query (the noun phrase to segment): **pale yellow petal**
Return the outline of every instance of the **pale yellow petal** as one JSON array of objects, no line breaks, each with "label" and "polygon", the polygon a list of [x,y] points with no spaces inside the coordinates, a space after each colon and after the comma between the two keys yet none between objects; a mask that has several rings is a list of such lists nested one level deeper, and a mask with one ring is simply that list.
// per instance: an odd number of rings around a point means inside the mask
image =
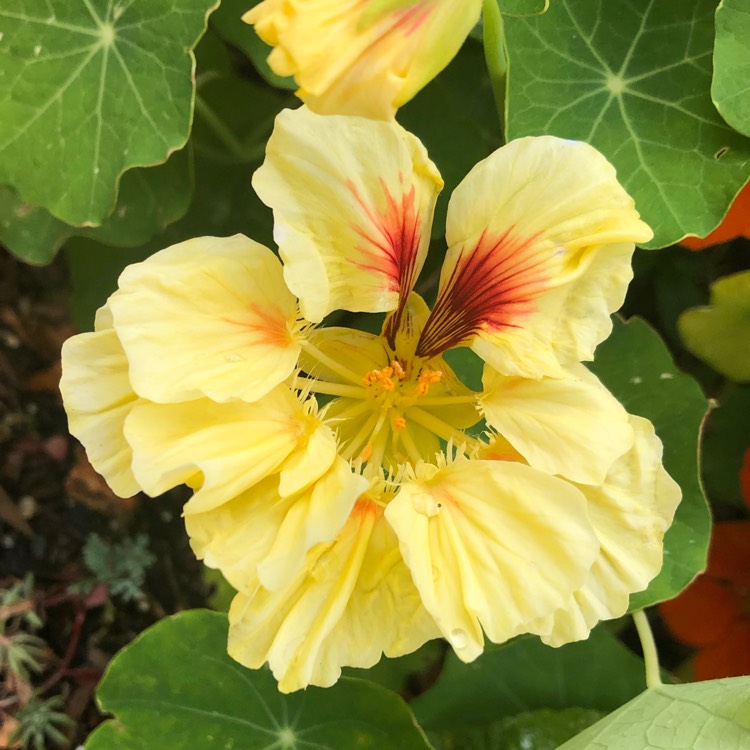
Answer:
[{"label": "pale yellow petal", "polygon": [[191,547],[197,558],[202,559],[208,567],[219,569],[231,586],[240,592],[251,593],[257,584],[257,565],[272,548],[284,519],[295,502],[296,496],[281,498],[278,494],[278,480],[276,476],[269,476],[225,503],[204,512],[188,512],[184,517]]},{"label": "pale yellow petal", "polygon": [[661,465],[662,445],[649,421],[633,415],[631,419],[636,438],[633,448],[615,463],[604,482],[598,487],[579,485],[580,491],[586,496],[592,525],[601,545],[601,550],[584,585],[554,614],[548,623],[539,625],[543,640],[553,646],[588,637],[590,629],[601,620],[619,617],[628,610],[630,594],[643,590],[660,571],[663,559],[663,536],[670,526],[682,492]]},{"label": "pale yellow petal", "polygon": [[470,344],[477,354],[503,374],[528,377],[561,376],[559,365],[590,358],[596,345],[612,328],[608,317],[622,301],[631,274],[630,261],[634,243],[651,239],[651,230],[639,219],[632,200],[617,181],[614,168],[588,144],[544,136],[514,140],[477,165],[454,192],[447,211],[447,238],[449,248],[441,274],[439,294],[433,312],[423,332],[417,352],[425,357],[461,343]]},{"label": "pale yellow petal", "polygon": [[503,376],[486,365],[483,377],[484,391],[481,402],[487,423],[496,430],[535,468],[550,474],[557,474],[576,482],[591,484],[601,483],[615,460],[629,450],[633,442],[633,433],[626,410],[583,365],[573,365],[566,370],[566,377],[534,379]]},{"label": "pale yellow petal", "polygon": [[125,424],[126,437],[133,447],[133,472],[147,493],[157,495],[182,482],[196,488],[195,494],[185,507],[185,513],[209,510],[235,497],[270,474],[276,472],[295,449],[306,442],[308,437],[320,424],[316,418],[305,413],[304,406],[286,386],[278,386],[257,403],[236,402],[222,404],[203,399],[177,404],[160,405],[144,404],[133,409]]},{"label": "pale yellow petal", "polygon": [[314,482],[331,467],[337,455],[337,441],[331,429],[325,424],[319,423],[304,439],[300,441],[293,451],[280,467],[279,472],[279,483],[278,492],[282,497],[300,492]]},{"label": "pale yellow petal", "polygon": [[305,491],[296,496],[294,502],[279,529],[273,545],[259,565],[258,576],[261,583],[266,589],[276,590],[289,584],[304,562],[307,551],[320,542],[331,542],[340,531],[350,514],[358,497],[368,489],[369,482],[359,474],[353,472],[348,462],[338,458],[327,472]]},{"label": "pale yellow petal", "polygon": [[185,522],[191,545],[197,557],[210,567],[219,569],[230,584],[239,591],[250,595],[257,584],[258,575],[268,588],[277,588],[289,581],[302,567],[307,551],[316,544],[333,540],[343,526],[359,496],[368,486],[367,480],[352,471],[347,462],[340,459],[314,484],[298,494],[281,497],[278,491],[278,478],[271,475],[231,500],[205,512],[189,512],[185,514]]},{"label": "pale yellow petal", "polygon": [[253,177],[253,186],[263,202],[274,210],[275,226],[274,235],[284,262],[284,276],[291,291],[299,297],[303,317],[317,323],[335,309],[375,312],[393,310],[407,297],[426,256],[435,201],[443,182],[421,143],[397,124],[373,121],[360,118],[316,115],[304,108],[280,112],[266,150],[266,160]]},{"label": "pale yellow petal", "polygon": [[108,324],[110,316],[107,310],[97,315],[97,331],[76,335],[65,342],[62,349],[62,375],[60,387],[71,433],[81,441],[92,465],[105,479],[115,494],[124,497],[132,496],[142,489],[132,473],[132,450],[124,435],[124,423],[134,406],[141,401],[133,391],[128,374],[128,363],[116,333]]},{"label": "pale yellow petal", "polygon": [[151,400],[163,403],[179,402],[206,396],[217,401],[240,399],[256,401],[289,376],[296,364],[299,348],[291,332],[297,317],[296,300],[285,286],[280,262],[269,249],[241,235],[226,238],[204,237],[189,240],[162,250],[141,263],[128,266],[119,278],[119,290],[110,298],[115,327],[128,357],[132,382],[137,393]]},{"label": "pale yellow petal", "polygon": [[425,605],[461,660],[471,661],[483,651],[483,629],[489,639],[499,643],[527,631],[533,622],[559,608],[581,586],[598,551],[598,543],[588,520],[585,497],[573,485],[519,463],[501,461],[461,460],[440,469],[422,466],[422,478],[405,483],[384,513],[399,538],[401,550]]},{"label": "pale yellow petal", "polygon": [[589,263],[584,272],[569,284],[553,289],[538,302],[538,314],[529,320],[525,330],[536,340],[544,341],[549,346],[559,362],[581,361],[592,361],[597,345],[609,336],[612,330],[612,312],[620,309],[624,301],[627,288],[633,276],[631,261],[633,250],[632,243],[611,244],[598,252],[592,253]]},{"label": "pale yellow petal", "polygon": [[251,595],[238,594],[230,609],[229,654],[242,664],[256,669],[268,661],[283,693],[311,685],[329,686],[339,678],[342,666],[371,667],[382,655],[397,656],[414,650],[427,640],[439,634],[434,624],[423,608],[409,573],[400,556],[396,537],[382,516],[382,506],[364,499],[359,502],[335,541],[318,545],[308,552],[306,564],[286,588],[271,592],[260,587]]},{"label": "pale yellow petal", "polygon": [[244,20],[255,25],[256,31],[274,49],[267,61],[278,75],[294,75],[300,88],[298,94],[314,111],[324,114],[346,114],[388,119],[394,116],[396,108],[410,99],[451,61],[479,18],[482,0],[416,0],[412,3],[366,2],[359,0],[333,0],[303,3],[266,0],[246,13]]}]

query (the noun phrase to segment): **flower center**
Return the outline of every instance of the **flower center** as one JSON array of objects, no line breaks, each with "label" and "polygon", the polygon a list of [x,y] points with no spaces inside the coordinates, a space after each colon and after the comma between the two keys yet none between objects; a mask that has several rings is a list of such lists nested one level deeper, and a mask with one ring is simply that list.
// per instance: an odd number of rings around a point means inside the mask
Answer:
[{"label": "flower center", "polygon": [[[373,369],[364,376],[362,380],[363,384],[377,392],[379,388],[384,396],[391,394],[401,401],[412,398],[411,390],[414,397],[424,396],[428,394],[430,386],[441,381],[443,374],[441,370],[422,369],[415,381],[407,378],[407,373],[397,359],[393,359],[390,365],[379,369]],[[390,408],[394,403],[393,399],[387,399],[388,403],[385,408]]]},{"label": "flower center", "polygon": [[[357,464],[373,467],[379,475],[381,468],[388,474],[394,474],[401,465],[433,460],[446,442],[451,441],[456,445],[466,445],[473,441],[461,431],[480,420],[476,406],[476,394],[463,386],[440,357],[429,360],[400,355],[389,347],[386,338],[367,338],[367,356],[357,359],[345,355],[353,350],[331,339],[327,340],[325,353],[307,343],[306,355],[319,363],[318,367],[311,365],[305,367],[310,376],[297,375],[297,385],[318,393],[336,396],[325,408],[325,418],[337,432],[343,457]],[[325,370],[346,382],[332,382],[316,377]],[[354,360],[358,367],[370,365],[362,374],[356,375]]]}]

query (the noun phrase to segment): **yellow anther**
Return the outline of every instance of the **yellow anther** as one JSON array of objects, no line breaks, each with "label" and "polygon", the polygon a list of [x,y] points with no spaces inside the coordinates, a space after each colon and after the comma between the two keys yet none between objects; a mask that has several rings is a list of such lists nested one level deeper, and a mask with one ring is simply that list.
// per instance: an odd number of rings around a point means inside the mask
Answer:
[{"label": "yellow anther", "polygon": [[442,379],[443,371],[438,371],[424,370],[419,376],[417,380],[416,392],[418,396],[426,395],[429,391],[430,385],[438,382]]},{"label": "yellow anther", "polygon": [[[376,384],[380,384],[385,391],[393,391],[395,387],[395,383],[392,377],[396,373],[396,382],[400,378],[399,371],[403,374],[403,370],[399,367],[387,366],[379,370],[372,370],[363,377],[362,382],[367,386]],[[399,364],[394,361],[395,366]]]},{"label": "yellow anther", "polygon": [[400,416],[394,418],[392,423],[393,429],[399,431],[405,429],[406,425],[406,419]]},{"label": "yellow anther", "polygon": [[381,371],[377,370],[372,370],[363,377],[362,381],[364,385],[371,385],[380,381],[382,377]]},{"label": "yellow anther", "polygon": [[364,462],[369,460],[372,455],[373,451],[373,446],[370,444],[366,444],[358,456],[358,459]]},{"label": "yellow anther", "polygon": [[391,362],[391,366],[398,380],[404,379],[406,374],[404,370],[398,361],[395,359]]}]

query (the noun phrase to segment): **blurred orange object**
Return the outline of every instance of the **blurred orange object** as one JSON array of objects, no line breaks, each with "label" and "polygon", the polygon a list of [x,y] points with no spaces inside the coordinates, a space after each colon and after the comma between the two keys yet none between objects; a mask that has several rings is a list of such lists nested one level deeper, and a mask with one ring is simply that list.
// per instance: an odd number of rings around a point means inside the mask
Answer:
[{"label": "blurred orange object", "polygon": [[691,250],[698,251],[714,245],[720,244],[741,236],[750,238],[750,183],[749,181],[736,197],[727,214],[719,226],[705,238],[690,236],[682,240],[679,244]]},{"label": "blurred orange object", "polygon": [[716,523],[713,530],[706,572],[694,581],[677,597],[660,605],[660,612],[667,627],[678,640],[697,649],[694,665],[695,680],[702,680],[745,675],[750,675],[750,565],[750,521]]},{"label": "blurred orange object", "polygon": [[745,451],[739,477],[742,496],[747,506],[750,507],[750,446]]}]

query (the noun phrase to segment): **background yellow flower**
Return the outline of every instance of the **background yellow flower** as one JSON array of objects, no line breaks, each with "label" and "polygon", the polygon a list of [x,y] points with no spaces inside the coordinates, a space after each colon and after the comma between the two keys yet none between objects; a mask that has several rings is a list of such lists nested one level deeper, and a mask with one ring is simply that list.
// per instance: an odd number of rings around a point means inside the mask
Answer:
[{"label": "background yellow flower", "polygon": [[263,40],[275,48],[267,59],[274,72],[284,76],[294,76],[299,86],[298,95],[313,110],[320,113],[353,114],[382,119],[392,118],[399,107],[410,99],[450,62],[480,16],[481,0],[293,0],[265,0],[244,15],[244,20],[253,25]]}]

